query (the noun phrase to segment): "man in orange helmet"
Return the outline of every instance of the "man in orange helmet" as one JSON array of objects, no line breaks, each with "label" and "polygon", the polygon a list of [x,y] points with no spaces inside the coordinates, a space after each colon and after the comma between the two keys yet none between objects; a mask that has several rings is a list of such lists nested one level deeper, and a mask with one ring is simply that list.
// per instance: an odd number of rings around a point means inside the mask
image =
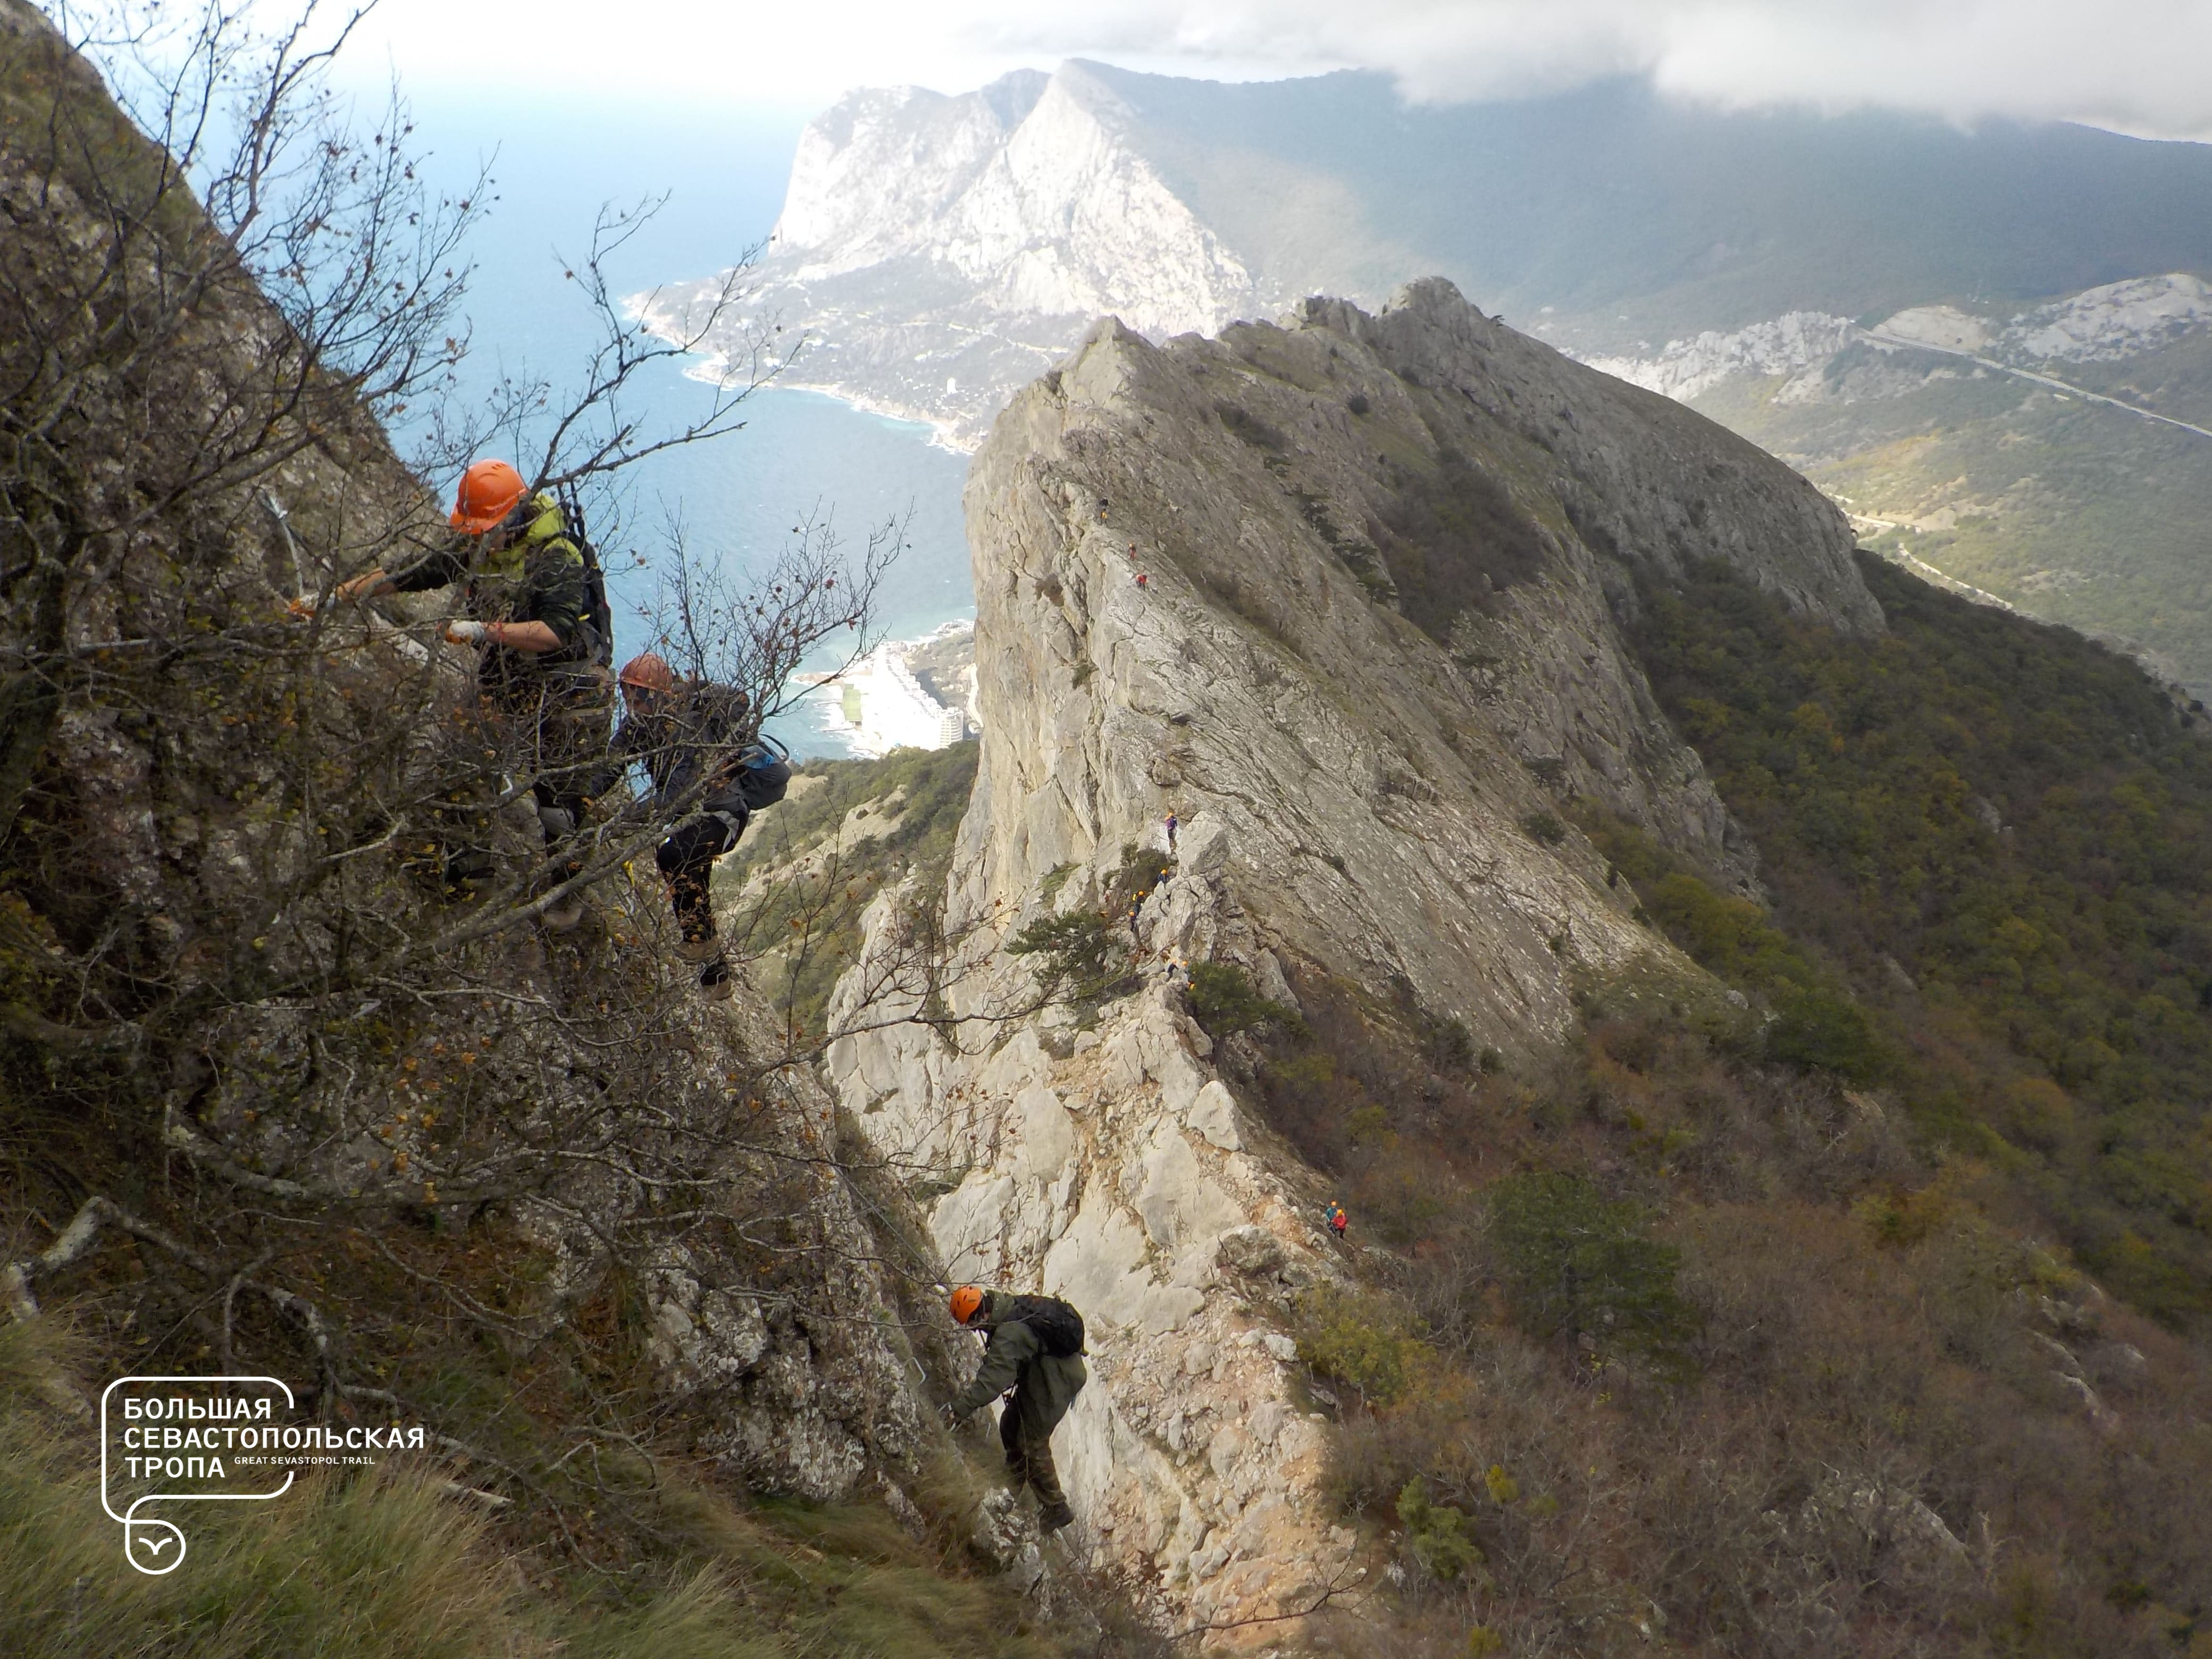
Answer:
[{"label": "man in orange helmet", "polygon": [[[605,771],[611,690],[598,659],[586,560],[551,493],[530,491],[517,469],[504,460],[474,462],[461,479],[451,519],[454,541],[395,574],[378,568],[338,586],[335,596],[349,601],[464,586],[466,616],[447,624],[448,640],[482,647],[478,672],[492,743],[511,769],[528,776],[548,847],[572,836]],[[489,868],[489,854],[470,848],[448,859],[449,880],[476,880]],[[574,926],[581,907],[574,900],[547,909],[547,921],[556,927]]]},{"label": "man in orange helmet", "polygon": [[988,1346],[974,1379],[945,1408],[956,1421],[1012,1390],[1000,1418],[1000,1437],[1011,1478],[1034,1489],[1040,1501],[1040,1528],[1048,1534],[1072,1522],[1074,1516],[1055,1473],[1049,1436],[1088,1381],[1083,1358],[1086,1338],[1080,1314],[1065,1301],[1046,1296],[1021,1296],[963,1285],[951,1292],[950,1310],[962,1326],[989,1333]]},{"label": "man in orange helmet", "polygon": [[469,618],[451,624],[448,637],[546,661],[589,655],[591,641],[580,640],[588,606],[586,567],[580,549],[570,537],[558,504],[549,492],[531,492],[513,465],[496,459],[475,462],[463,476],[449,523],[459,534],[453,542],[395,575],[378,568],[338,586],[336,597],[354,600],[465,585]]},{"label": "man in orange helmet", "polygon": [[647,651],[624,665],[618,678],[627,707],[612,751],[617,763],[640,762],[652,786],[653,802],[672,828],[655,853],[678,925],[678,952],[685,961],[702,963],[698,982],[710,1000],[726,1000],[732,989],[730,970],[719,942],[708,890],[714,861],[736,847],[752,811],[781,799],[792,774],[784,756],[756,732],[748,697],[741,690],[691,678],[679,681],[663,657]]}]

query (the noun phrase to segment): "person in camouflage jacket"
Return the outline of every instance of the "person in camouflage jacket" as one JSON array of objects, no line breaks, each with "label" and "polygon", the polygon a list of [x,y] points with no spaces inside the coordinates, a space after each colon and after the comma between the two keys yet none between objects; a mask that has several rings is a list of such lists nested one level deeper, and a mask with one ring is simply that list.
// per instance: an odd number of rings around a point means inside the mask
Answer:
[{"label": "person in camouflage jacket", "polygon": [[950,1404],[948,1411],[956,1421],[1012,1391],[999,1421],[1010,1475],[1036,1492],[1041,1506],[1040,1524],[1048,1533],[1070,1523],[1074,1516],[1057,1477],[1050,1445],[1050,1435],[1088,1380],[1081,1354],[1051,1355],[1037,1329],[1018,1313],[1018,1298],[1011,1293],[963,1286],[953,1295],[952,1311],[965,1327],[989,1333],[988,1346],[975,1377]]}]

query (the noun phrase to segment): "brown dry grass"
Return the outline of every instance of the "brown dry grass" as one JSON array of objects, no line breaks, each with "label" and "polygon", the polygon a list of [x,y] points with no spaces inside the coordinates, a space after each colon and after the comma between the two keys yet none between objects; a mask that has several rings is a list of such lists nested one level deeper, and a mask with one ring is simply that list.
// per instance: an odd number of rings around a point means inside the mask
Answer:
[{"label": "brown dry grass", "polygon": [[[1376,1340],[1418,1329],[1423,1353],[1381,1404],[1339,1380],[1334,1495],[1386,1550],[1396,1582],[1312,1632],[1323,1651],[1783,1655],[2165,1656],[2212,1645],[2212,1376],[2197,1349],[2104,1296],[2062,1257],[2008,1226],[2003,1183],[1967,1161],[1932,1162],[1915,1151],[1895,1109],[1822,1078],[1754,1065],[1674,1018],[1601,1021],[1549,1073],[1513,1079],[1431,1069],[1411,1012],[1315,979],[1297,985],[1316,1042],[1273,1050],[1254,1073],[1276,1126],[1340,1181],[1354,1223],[1354,1267],[1373,1285]],[[1669,1377],[1599,1329],[1540,1340],[1510,1323],[1483,1194],[1501,1176],[1530,1168],[1571,1171],[1650,1217],[1650,1236],[1680,1252],[1679,1290],[1699,1316],[1689,1374]],[[1343,1322],[1357,1298],[1331,1309],[1314,1357],[1374,1354]],[[1471,1537],[1481,1559],[1457,1574],[1430,1534],[1440,1524]]]}]

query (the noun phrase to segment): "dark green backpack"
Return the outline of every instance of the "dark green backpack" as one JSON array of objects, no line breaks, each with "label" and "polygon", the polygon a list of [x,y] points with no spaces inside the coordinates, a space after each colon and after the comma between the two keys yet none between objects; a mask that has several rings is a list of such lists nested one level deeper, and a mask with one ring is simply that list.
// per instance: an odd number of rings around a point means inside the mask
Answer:
[{"label": "dark green backpack", "polygon": [[586,606],[581,622],[587,636],[584,642],[586,658],[597,666],[611,667],[614,650],[614,630],[605,577],[595,548],[588,538],[579,501],[573,489],[564,485],[556,491],[556,503],[562,518],[567,538],[578,548],[586,570]]},{"label": "dark green backpack", "polygon": [[1085,1334],[1082,1316],[1066,1302],[1054,1297],[1041,1296],[1018,1296],[1014,1298],[1012,1319],[1027,1324],[1038,1339],[1046,1356],[1065,1359],[1085,1352]]}]

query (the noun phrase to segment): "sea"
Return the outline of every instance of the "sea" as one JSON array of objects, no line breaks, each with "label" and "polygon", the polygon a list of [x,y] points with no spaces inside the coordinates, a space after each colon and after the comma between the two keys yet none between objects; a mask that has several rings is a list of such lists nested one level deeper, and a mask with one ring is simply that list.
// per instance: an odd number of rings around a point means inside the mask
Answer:
[{"label": "sea", "polygon": [[[481,399],[504,377],[578,386],[604,325],[568,272],[590,244],[596,215],[659,203],[609,263],[617,294],[714,274],[763,241],[779,211],[799,131],[811,112],[758,102],[629,104],[436,94],[414,101],[412,143],[427,155],[422,172],[434,189],[465,191],[487,163],[493,180],[489,211],[471,238],[470,345],[458,396]],[[680,517],[689,554],[738,582],[775,557],[803,521],[827,522],[856,554],[872,528],[902,520],[905,546],[877,592],[876,635],[913,640],[974,613],[973,582],[959,501],[968,457],[934,444],[931,428],[862,412],[828,396],[769,386],[749,398],[738,432],[646,459],[623,475],[619,534],[592,526],[610,578],[618,657],[647,647],[659,581],[668,563],[665,526]],[[675,429],[710,404],[714,392],[671,360],[647,368],[628,407],[648,428]],[[769,727],[799,756],[843,756],[852,750],[815,699],[805,699]],[[807,665],[818,671],[837,665],[834,647]]]}]

